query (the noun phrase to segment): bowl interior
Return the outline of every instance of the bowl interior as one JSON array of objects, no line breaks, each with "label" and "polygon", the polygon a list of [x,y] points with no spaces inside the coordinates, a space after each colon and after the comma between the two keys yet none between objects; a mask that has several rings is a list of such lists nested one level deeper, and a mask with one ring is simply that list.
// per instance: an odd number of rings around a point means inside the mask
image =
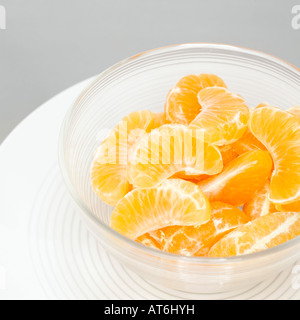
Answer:
[{"label": "bowl interior", "polygon": [[244,49],[228,46],[205,44],[188,44],[154,50],[134,57],[120,63],[101,74],[96,80],[77,100],[67,116],[63,130],[62,138],[63,166],[70,185],[79,201],[83,202],[91,215],[96,217],[101,224],[109,225],[110,215],[113,209],[97,198],[92,189],[90,179],[90,170],[93,157],[96,149],[104,138],[116,125],[123,117],[136,110],[148,109],[154,112],[163,112],[167,93],[178,81],[182,77],[189,74],[212,73],[217,75],[224,79],[230,90],[243,96],[251,109],[263,102],[285,109],[289,108],[300,103],[300,72],[294,67],[278,59],[265,54]]}]

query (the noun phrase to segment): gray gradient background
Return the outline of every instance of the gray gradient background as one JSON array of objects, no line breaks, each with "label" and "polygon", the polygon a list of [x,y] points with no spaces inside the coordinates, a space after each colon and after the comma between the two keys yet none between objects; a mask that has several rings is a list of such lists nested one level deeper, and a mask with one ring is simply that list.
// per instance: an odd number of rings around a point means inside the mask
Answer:
[{"label": "gray gradient background", "polygon": [[82,80],[99,73],[121,59],[149,49],[172,44],[191,42],[208,42],[232,44],[264,51],[286,60],[300,68],[300,30],[293,30],[291,23],[293,5],[300,4],[300,0],[0,0],[0,5],[5,5],[7,12],[7,31],[0,30],[0,143],[19,122],[42,103],[66,88]]}]

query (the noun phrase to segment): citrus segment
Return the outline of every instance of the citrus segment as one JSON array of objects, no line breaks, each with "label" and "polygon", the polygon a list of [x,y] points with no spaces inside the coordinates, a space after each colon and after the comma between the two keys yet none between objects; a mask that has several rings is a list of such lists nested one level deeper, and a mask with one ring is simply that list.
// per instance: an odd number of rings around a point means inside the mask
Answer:
[{"label": "citrus segment", "polygon": [[232,146],[233,145],[224,145],[226,146],[219,147],[222,157],[223,162],[223,166],[229,165],[228,164],[239,156],[239,155],[234,149]]},{"label": "citrus segment", "polygon": [[141,244],[149,247],[153,249],[156,249],[161,250],[161,243],[160,243],[153,237],[148,233],[145,234],[137,238],[136,241],[137,242]]},{"label": "citrus segment", "polygon": [[[249,129],[247,127],[246,131],[242,137],[232,145],[234,150],[240,155],[241,155],[247,152],[255,150],[266,150],[266,147],[253,135]],[[269,105],[262,103],[256,107],[256,109],[264,107]],[[250,111],[253,112],[253,110]]]},{"label": "citrus segment", "polygon": [[300,108],[299,106],[295,106],[295,107],[289,109],[288,112],[295,116],[300,123]]},{"label": "citrus segment", "polygon": [[165,112],[167,120],[173,123],[177,123],[187,125],[198,115],[201,109],[201,105],[199,103],[197,95],[203,89],[207,87],[212,87],[216,86],[221,87],[226,87],[226,85],[222,79],[215,75],[207,74],[202,74],[198,75],[191,75],[183,77],[169,93],[167,99],[165,106]]},{"label": "citrus segment", "polygon": [[[238,155],[233,149],[230,145],[227,146],[219,147],[219,151],[220,150],[223,162],[223,167],[233,160],[238,157]],[[192,181],[196,183],[210,177],[209,175],[205,175],[203,174],[199,176],[200,175],[190,175],[189,172],[183,171],[182,172],[176,173],[174,176],[174,177],[188,180]]]},{"label": "citrus segment", "polygon": [[258,109],[256,108],[260,108],[265,107],[270,105],[266,103],[265,103],[261,103],[255,108]]},{"label": "citrus segment", "polygon": [[279,211],[284,212],[290,212],[288,211],[296,212],[300,212],[300,201],[296,201],[296,202],[284,205],[276,205],[276,209]]},{"label": "citrus segment", "polygon": [[134,240],[148,232],[169,226],[178,225],[188,226],[193,225],[200,225],[207,222],[210,218],[211,208],[207,198],[198,186],[190,182],[177,179],[171,179],[165,181],[156,188],[142,189],[136,189],[127,194],[117,205],[112,214],[111,219],[111,227],[125,236]]},{"label": "citrus segment", "polygon": [[255,150],[266,150],[265,146],[257,139],[255,137],[247,127],[247,129],[245,133],[242,137],[242,138],[237,141],[233,144],[233,149],[240,155],[241,155],[247,152]]},{"label": "citrus segment", "polygon": [[202,107],[202,109],[198,116],[191,122],[190,127],[193,128],[203,129],[205,142],[221,146],[231,144],[233,143],[242,137],[246,130],[249,118],[249,109],[244,100],[241,96],[231,93],[227,88],[221,88],[216,87],[212,88],[207,88],[200,91],[198,95],[198,100]]},{"label": "citrus segment", "polygon": [[288,204],[300,200],[300,128],[298,120],[290,113],[277,108],[267,106],[256,110],[252,113],[249,125],[251,131],[257,139],[259,139],[265,146],[273,158],[275,168],[271,180],[269,199],[276,204]]},{"label": "citrus segment", "polygon": [[156,128],[161,127],[161,126],[166,124],[169,122],[167,122],[165,113],[161,112],[163,113],[153,113],[154,118],[154,122],[153,127]]},{"label": "citrus segment", "polygon": [[131,113],[130,115],[126,116],[103,142],[97,150],[93,161],[91,173],[92,185],[95,192],[99,197],[103,201],[110,205],[115,206],[119,200],[123,198],[132,188],[127,177],[127,168],[128,154],[131,148],[146,132],[150,132],[157,125],[156,116],[151,112],[146,110]]},{"label": "citrus segment", "polygon": [[270,155],[264,151],[251,151],[244,154],[235,159],[224,168],[223,172],[215,176],[202,181],[198,184],[203,191],[208,197],[210,201],[222,201],[236,206],[240,206],[248,202],[253,196],[255,192],[264,186],[271,172],[273,164]]},{"label": "citrus segment", "polygon": [[210,257],[226,257],[253,253],[277,246],[300,235],[300,213],[287,212],[281,213],[276,212],[259,218],[242,226],[239,227],[224,237],[212,247],[208,255]]},{"label": "citrus segment", "polygon": [[[239,209],[235,207],[219,202],[211,203],[212,210],[211,219],[206,223],[198,227],[188,226],[185,227],[179,226],[168,227],[154,231],[142,237],[142,238],[146,237],[148,239],[157,239],[156,242],[161,250],[169,253],[185,255],[186,256],[205,256],[211,247],[226,234],[239,226],[249,222],[249,218]],[[140,242],[140,237],[138,241]]]},{"label": "citrus segment", "polygon": [[222,157],[218,148],[204,143],[202,138],[198,136],[198,132],[194,130],[189,129],[185,126],[176,124],[166,125],[151,131],[150,133],[142,137],[132,150],[129,160],[128,175],[130,181],[134,187],[145,188],[153,187],[177,173],[184,171],[187,175],[194,176],[198,176],[202,174],[207,174],[212,175],[220,172],[223,168]]},{"label": "citrus segment", "polygon": [[270,192],[270,183],[268,180],[264,187],[260,190],[256,192],[252,199],[244,205],[243,211],[253,220],[271,213],[274,213],[278,211],[275,207],[271,202],[268,197]]}]

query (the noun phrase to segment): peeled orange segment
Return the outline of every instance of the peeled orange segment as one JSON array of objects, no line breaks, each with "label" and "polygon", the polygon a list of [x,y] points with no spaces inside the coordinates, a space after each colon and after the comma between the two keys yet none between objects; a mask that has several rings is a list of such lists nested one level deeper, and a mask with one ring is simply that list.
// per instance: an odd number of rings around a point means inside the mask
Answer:
[{"label": "peeled orange segment", "polygon": [[179,254],[187,256],[205,256],[213,245],[229,232],[242,225],[249,222],[249,218],[239,209],[235,207],[219,202],[211,203],[212,209],[211,219],[206,223],[198,227],[188,226],[185,227],[181,226],[176,226],[168,227],[154,231],[140,237],[137,241],[149,246],[153,247],[154,240],[157,248],[166,252],[175,254]]},{"label": "peeled orange segment", "polygon": [[191,176],[197,176],[203,174],[207,174],[212,175],[220,172],[223,168],[222,157],[218,148],[204,143],[200,133],[195,130],[188,129],[186,126],[175,124],[170,125],[166,125],[151,131],[148,135],[143,136],[133,149],[129,161],[128,174],[129,180],[134,187],[145,188],[153,187],[177,173],[182,171]]},{"label": "peeled orange segment", "polygon": [[288,110],[289,114],[290,113],[297,118],[297,119],[300,123],[300,107],[294,107]]},{"label": "peeled orange segment", "polygon": [[257,139],[263,143],[273,158],[275,170],[272,174],[269,199],[276,204],[288,204],[300,200],[300,128],[299,123],[295,116],[287,112],[277,108],[267,106],[262,108],[257,109],[252,113],[249,125],[251,131]]},{"label": "peeled orange segment", "polygon": [[[223,162],[223,166],[225,166],[230,162],[239,156],[233,149],[231,145],[226,145],[228,146],[219,147],[219,151],[220,150]],[[177,173],[174,176],[174,177],[193,181],[196,183],[200,181],[204,180],[210,177],[209,175],[203,175],[197,176],[189,175],[188,172],[184,171]]]},{"label": "peeled orange segment", "polygon": [[136,239],[136,243],[137,242],[141,244],[149,247],[153,249],[156,249],[161,250],[161,243],[160,243],[153,237],[148,233],[146,234],[145,234]]},{"label": "peeled orange segment", "polygon": [[231,93],[227,88],[221,88],[215,87],[213,88],[207,88],[200,91],[198,95],[198,100],[202,107],[202,109],[198,116],[191,122],[190,127],[200,129],[204,131],[204,138],[207,143],[221,146],[231,144],[241,138],[246,131],[249,118],[249,109],[244,100],[241,96]]},{"label": "peeled orange segment", "polygon": [[[253,135],[249,129],[247,127],[246,131],[242,137],[232,145],[234,150],[240,155],[241,155],[247,152],[255,150],[262,150],[266,151],[266,147]],[[256,109],[261,108],[266,106],[268,105],[264,103],[260,103],[256,108]]]},{"label": "peeled orange segment", "polygon": [[257,219],[245,225],[239,227],[224,237],[212,247],[209,253],[209,257],[227,257],[253,253],[274,247],[292,239],[300,235],[300,213],[284,212],[286,213],[273,213]]},{"label": "peeled orange segment", "polygon": [[261,108],[264,107],[269,106],[269,104],[262,102],[264,103],[260,103],[256,108],[257,110],[257,108]]},{"label": "peeled orange segment", "polygon": [[173,89],[169,92],[166,103],[165,107],[165,111],[167,120],[173,123],[177,123],[187,125],[198,115],[201,109],[201,105],[199,103],[197,95],[203,89],[207,87],[226,87],[226,85],[222,79],[215,75],[207,74],[202,74],[200,75],[190,75],[185,77],[181,79]]},{"label": "peeled orange segment", "polygon": [[166,116],[164,112],[160,113],[153,113],[154,119],[154,127],[157,128],[168,123],[167,119],[166,121]]},{"label": "peeled orange segment", "polygon": [[210,201],[222,201],[236,206],[240,206],[248,202],[252,198],[256,191],[261,189],[265,184],[271,172],[273,163],[271,158],[267,151],[252,151],[242,155],[235,159],[226,166],[222,173],[202,181],[198,184],[202,190],[208,197]]},{"label": "peeled orange segment", "polygon": [[219,147],[222,157],[224,167],[225,166],[238,157],[239,155],[234,149],[232,146],[233,145],[224,145],[226,146]]},{"label": "peeled orange segment", "polygon": [[123,198],[132,188],[127,177],[127,172],[128,154],[132,146],[146,133],[154,129],[157,124],[157,116],[148,110],[142,111],[134,112],[124,118],[105,140],[98,149],[93,161],[91,175],[93,189],[100,199],[110,205],[115,206],[119,200]]},{"label": "peeled orange segment", "polygon": [[275,208],[274,204],[272,204],[268,197],[270,192],[270,183],[268,180],[264,187],[260,190],[256,192],[252,199],[244,205],[243,211],[253,220],[266,215],[280,211]]},{"label": "peeled orange segment", "polygon": [[247,152],[255,150],[266,150],[265,146],[257,139],[254,136],[248,128],[247,129],[245,133],[242,137],[242,138],[237,141],[233,144],[233,149],[240,155],[241,155]]},{"label": "peeled orange segment", "polygon": [[288,211],[296,212],[300,212],[300,201],[296,201],[296,202],[284,205],[276,205],[276,209],[279,211],[284,212],[290,212]]},{"label": "peeled orange segment", "polygon": [[156,188],[142,189],[136,189],[127,194],[117,205],[112,214],[111,219],[111,227],[125,236],[134,240],[146,233],[168,226],[177,225],[189,226],[192,225],[200,225],[207,222],[210,218],[211,208],[207,198],[198,186],[190,182],[177,179],[171,179],[166,181]]}]

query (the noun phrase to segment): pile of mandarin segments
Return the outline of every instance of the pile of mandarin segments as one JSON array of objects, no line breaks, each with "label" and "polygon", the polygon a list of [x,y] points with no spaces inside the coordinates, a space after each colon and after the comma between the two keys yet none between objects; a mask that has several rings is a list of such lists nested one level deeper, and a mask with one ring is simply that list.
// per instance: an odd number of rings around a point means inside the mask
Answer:
[{"label": "pile of mandarin segments", "polygon": [[142,244],[165,252],[187,256],[218,257],[227,257],[253,253],[277,246],[300,235],[300,107],[291,107],[288,111],[263,103],[252,109],[239,94],[231,92],[223,80],[214,74],[188,75],[181,79],[169,93],[162,113],[153,113],[147,110],[134,112],[125,117],[98,148],[93,162],[91,176],[93,189],[100,199],[114,208],[111,218],[111,228],[125,236]]}]

